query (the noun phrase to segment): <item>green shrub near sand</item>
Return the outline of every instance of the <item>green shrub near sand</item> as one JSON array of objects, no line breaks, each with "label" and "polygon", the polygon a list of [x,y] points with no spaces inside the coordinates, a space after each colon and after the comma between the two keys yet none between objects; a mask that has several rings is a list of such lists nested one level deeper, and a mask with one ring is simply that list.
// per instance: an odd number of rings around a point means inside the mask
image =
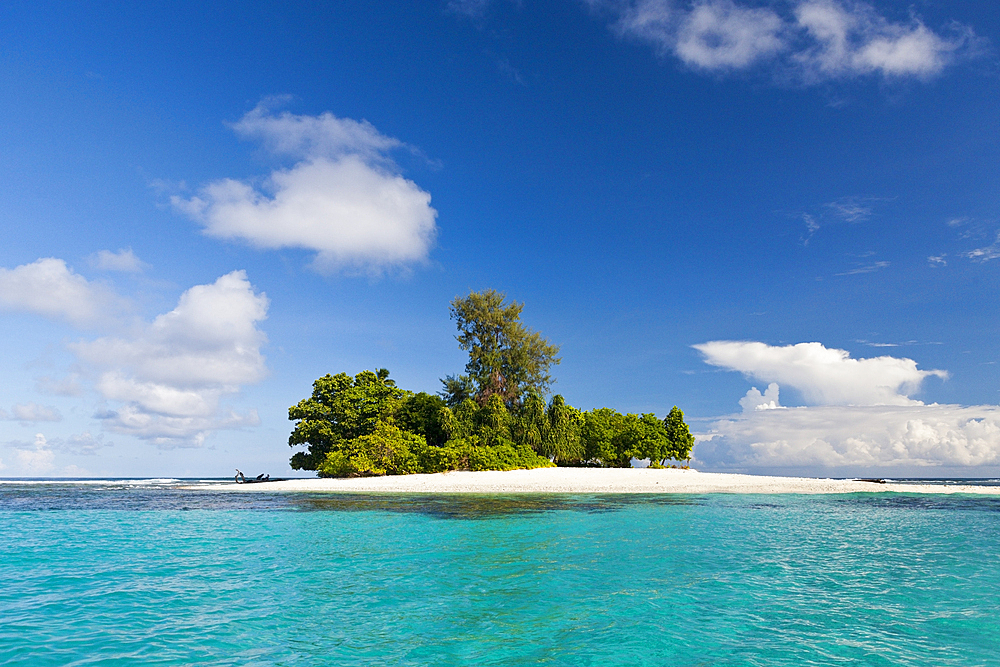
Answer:
[{"label": "green shrub near sand", "polygon": [[349,477],[441,472],[451,470],[514,470],[560,465],[590,465],[606,467],[630,467],[632,458],[650,459],[654,466],[668,460],[685,460],[694,441],[683,421],[683,413],[675,407],[664,421],[651,414],[625,414],[606,408],[583,412],[565,404],[561,396],[554,396],[548,404],[534,393],[512,410],[497,396],[490,397],[482,406],[470,398],[451,409],[442,398],[398,389],[385,370],[361,372],[352,378],[346,374],[328,375],[315,380],[312,396],[289,409],[289,418],[297,422],[288,444],[307,448],[291,457],[292,468],[315,471],[323,477]]}]

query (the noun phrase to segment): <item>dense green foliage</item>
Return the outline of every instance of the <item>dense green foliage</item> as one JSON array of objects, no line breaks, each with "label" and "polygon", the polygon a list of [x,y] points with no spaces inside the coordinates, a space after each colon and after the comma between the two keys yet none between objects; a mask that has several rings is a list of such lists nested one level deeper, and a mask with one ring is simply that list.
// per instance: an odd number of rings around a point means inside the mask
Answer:
[{"label": "dense green foliage", "polygon": [[[691,457],[691,451],[695,443],[695,439],[684,420],[684,413],[675,405],[664,421],[668,447],[663,458],[670,458],[689,461]],[[657,462],[663,462],[658,457]]]},{"label": "dense green foliage", "polygon": [[344,373],[323,376],[314,382],[312,396],[289,408],[289,419],[297,422],[289,440],[289,446],[308,445],[308,451],[295,454],[290,461],[294,469],[318,470],[329,452],[342,449],[348,441],[373,433],[377,424],[390,418],[397,410],[404,394],[388,376],[388,371],[380,368],[377,372],[363,371],[352,378]]},{"label": "dense green foliage", "polygon": [[289,419],[296,422],[288,444],[307,448],[291,456],[291,468],[317,471],[320,476],[341,477],[389,475],[456,470],[507,470],[562,465],[630,467],[632,459],[650,459],[650,466],[659,467],[669,460],[689,460],[694,440],[676,405],[663,421],[652,414],[622,414],[606,407],[582,413],[556,394],[547,405],[542,395],[553,382],[548,369],[559,362],[557,347],[520,323],[521,304],[506,302],[504,294],[489,290],[452,301],[451,313],[458,325],[460,347],[470,353],[465,375],[446,377],[441,397],[398,389],[386,369],[359,372],[353,378],[345,373],[323,376],[314,382],[312,396],[289,408]]},{"label": "dense green foliage", "polygon": [[472,398],[484,405],[495,394],[509,407],[519,405],[530,392],[544,394],[554,380],[549,373],[550,367],[561,362],[557,355],[560,348],[522,324],[519,318],[524,305],[507,301],[504,294],[493,290],[485,290],[454,299],[451,304],[451,316],[456,322],[459,333],[456,337],[461,348],[470,354],[463,376],[449,376],[443,380],[445,396],[450,406],[456,406],[467,398]]},{"label": "dense green foliage", "polygon": [[538,393],[528,393],[521,405],[510,409],[498,394],[491,395],[482,405],[470,398],[451,408],[440,397],[398,389],[383,368],[376,372],[364,371],[352,378],[346,374],[327,375],[315,381],[313,395],[289,409],[289,418],[297,422],[288,443],[309,448],[292,456],[292,468],[317,471],[321,476],[345,477],[402,474],[456,470],[506,470],[561,465],[585,465],[607,467],[630,467],[632,459],[649,459],[654,467],[670,459],[680,461],[689,458],[693,440],[680,410],[675,407],[665,421],[652,414],[622,414],[606,407],[584,413],[570,406],[557,394],[547,405]]}]

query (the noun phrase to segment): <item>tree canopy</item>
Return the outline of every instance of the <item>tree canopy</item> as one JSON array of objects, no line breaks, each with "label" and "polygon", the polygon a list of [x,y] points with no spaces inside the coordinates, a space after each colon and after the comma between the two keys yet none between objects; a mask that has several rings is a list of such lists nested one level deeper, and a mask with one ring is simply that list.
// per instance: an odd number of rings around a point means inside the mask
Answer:
[{"label": "tree canopy", "polygon": [[316,470],[328,452],[355,438],[371,434],[379,422],[394,414],[404,393],[388,378],[389,372],[383,368],[376,371],[363,371],[352,378],[345,373],[324,376],[314,381],[312,396],[289,408],[289,419],[297,422],[289,439],[289,446],[308,445],[308,452],[299,452],[292,457],[291,466],[295,469]]},{"label": "tree canopy", "polygon": [[675,405],[664,420],[666,432],[667,444],[663,459],[670,458],[676,460],[691,460],[691,451],[695,443],[695,437],[691,434],[688,426],[684,420],[684,413]]},{"label": "tree canopy", "polygon": [[491,289],[471,293],[465,297],[456,297],[451,303],[451,316],[458,328],[457,340],[461,349],[470,353],[464,375],[445,377],[443,394],[450,405],[458,405],[466,398],[472,398],[483,406],[493,396],[498,396],[508,407],[520,405],[529,392],[545,394],[554,380],[549,373],[550,368],[560,362],[558,346],[543,338],[541,334],[526,327],[519,319],[524,305],[513,301],[507,303],[505,294]]},{"label": "tree canopy", "polygon": [[315,381],[313,395],[289,409],[289,418],[297,422],[288,443],[291,447],[305,446],[308,450],[292,455],[292,468],[317,471],[321,476],[349,477],[457,470],[505,470],[560,465],[630,467],[633,459],[649,459],[652,466],[661,466],[667,460],[681,461],[689,458],[694,439],[676,406],[663,421],[652,414],[623,414],[606,407],[584,412],[566,404],[562,396],[555,395],[547,405],[538,392],[529,393],[521,404],[510,408],[496,393],[481,404],[470,398],[451,408],[440,397],[398,389],[383,368],[376,372],[364,371],[352,377],[346,374],[327,375]]},{"label": "tree canopy", "polygon": [[337,477],[388,475],[455,470],[504,470],[560,465],[630,467],[633,459],[650,459],[650,466],[662,466],[667,460],[689,461],[694,439],[676,405],[662,421],[653,414],[623,414],[607,407],[583,412],[567,404],[561,395],[553,396],[547,404],[544,396],[554,380],[548,370],[559,361],[557,347],[520,323],[521,305],[491,289],[453,300],[450,311],[458,326],[460,347],[470,353],[465,375],[446,377],[442,396],[399,389],[386,369],[349,374],[326,375],[314,381],[312,395],[289,408],[289,419],[295,421],[288,445],[306,448],[291,456],[291,467]]}]

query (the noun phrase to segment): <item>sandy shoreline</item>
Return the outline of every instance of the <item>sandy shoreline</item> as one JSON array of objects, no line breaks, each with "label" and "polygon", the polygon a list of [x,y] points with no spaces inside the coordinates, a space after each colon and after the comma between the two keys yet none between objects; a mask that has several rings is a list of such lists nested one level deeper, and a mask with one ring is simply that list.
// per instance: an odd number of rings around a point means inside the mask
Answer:
[{"label": "sandy shoreline", "polygon": [[891,483],[881,484],[862,481],[793,477],[779,477],[718,473],[704,473],[693,470],[661,469],[542,468],[533,470],[467,472],[455,471],[445,473],[348,479],[303,479],[241,485],[230,484],[220,488],[236,491],[334,492],[339,493],[602,493],[687,493],[694,494],[717,493],[773,494],[777,493],[828,494],[875,492],[1000,495],[1000,487]]}]

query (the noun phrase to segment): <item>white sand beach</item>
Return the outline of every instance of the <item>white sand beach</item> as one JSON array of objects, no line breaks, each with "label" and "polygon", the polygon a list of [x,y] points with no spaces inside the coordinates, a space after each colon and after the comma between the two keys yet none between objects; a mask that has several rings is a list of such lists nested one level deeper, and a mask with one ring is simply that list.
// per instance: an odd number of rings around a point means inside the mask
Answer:
[{"label": "white sand beach", "polygon": [[457,471],[443,473],[345,479],[299,479],[255,484],[227,485],[223,488],[238,491],[336,492],[383,493],[634,493],[762,493],[828,494],[868,492],[909,492],[920,493],[1000,495],[1000,488],[968,485],[881,483],[852,480],[765,476],[700,472],[693,470],[659,469],[542,468],[531,470],[469,472]]}]

